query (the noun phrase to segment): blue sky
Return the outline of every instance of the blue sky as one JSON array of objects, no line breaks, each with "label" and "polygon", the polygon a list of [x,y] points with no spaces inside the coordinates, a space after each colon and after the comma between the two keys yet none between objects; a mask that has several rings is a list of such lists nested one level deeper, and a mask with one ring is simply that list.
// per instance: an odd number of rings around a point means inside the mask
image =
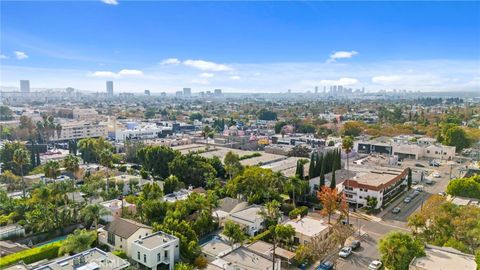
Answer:
[{"label": "blue sky", "polygon": [[311,90],[315,85],[324,86],[340,84],[355,88],[365,87],[371,90],[396,88],[427,91],[442,90],[480,90],[480,2],[220,2],[142,2],[107,0],[103,1],[59,2],[39,2],[1,1],[0,86],[18,86],[18,79],[30,79],[32,87],[72,87],[91,90],[103,90],[105,79],[113,79],[118,91],[175,91],[183,87],[190,87],[198,91],[221,87],[227,91],[285,91],[290,88],[294,91]]}]

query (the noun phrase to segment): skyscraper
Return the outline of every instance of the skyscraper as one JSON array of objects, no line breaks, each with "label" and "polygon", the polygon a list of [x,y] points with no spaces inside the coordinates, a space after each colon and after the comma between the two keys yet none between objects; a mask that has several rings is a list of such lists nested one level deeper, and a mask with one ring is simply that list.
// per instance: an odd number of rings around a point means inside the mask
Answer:
[{"label": "skyscraper", "polygon": [[183,88],[183,96],[186,97],[190,97],[191,95],[191,88]]},{"label": "skyscraper", "polygon": [[214,95],[217,96],[221,96],[222,94],[222,90],[220,89],[214,89]]},{"label": "skyscraper", "polygon": [[113,81],[106,81],[106,90],[107,96],[113,96]]},{"label": "skyscraper", "polygon": [[315,86],[315,94],[318,94],[318,86]]},{"label": "skyscraper", "polygon": [[20,80],[20,91],[25,93],[29,93],[30,91],[30,84],[29,80]]},{"label": "skyscraper", "polygon": [[144,90],[144,94],[148,96],[150,96],[150,90],[146,90],[148,89]]}]

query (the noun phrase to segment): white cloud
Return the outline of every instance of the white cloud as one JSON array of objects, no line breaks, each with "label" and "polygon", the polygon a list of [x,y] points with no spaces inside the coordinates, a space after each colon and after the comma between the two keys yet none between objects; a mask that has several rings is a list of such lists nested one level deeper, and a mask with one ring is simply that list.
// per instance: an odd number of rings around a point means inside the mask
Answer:
[{"label": "white cloud", "polygon": [[118,1],[116,0],[100,0],[104,3],[110,5],[118,5]]},{"label": "white cloud", "polygon": [[143,71],[139,70],[126,69],[122,69],[122,70],[118,72],[118,74],[120,77],[135,76],[143,76]]},{"label": "white cloud", "polygon": [[390,75],[388,76],[376,76],[372,77],[372,82],[374,83],[386,85],[393,84],[401,82],[402,78],[401,76],[397,75]]},{"label": "white cloud", "polygon": [[7,59],[8,57],[6,55],[2,54],[0,54],[0,59]]},{"label": "white cloud", "polygon": [[201,72],[200,77],[205,78],[211,78],[215,76],[216,75],[212,73],[208,73],[204,72],[206,73],[202,73]]},{"label": "white cloud", "polygon": [[104,78],[117,78],[134,77],[138,77],[143,76],[143,71],[139,70],[123,69],[117,73],[110,71],[96,71],[90,74],[91,77]]},{"label": "white cloud", "polygon": [[20,60],[27,59],[28,57],[28,56],[25,52],[19,51],[14,51],[14,53],[17,59]]},{"label": "white cloud", "polygon": [[181,63],[177,58],[167,58],[169,59],[164,59],[164,60],[160,62],[160,64],[165,65],[177,65]]},{"label": "white cloud", "polygon": [[96,71],[91,74],[92,77],[105,78],[116,78],[118,75],[116,73],[109,71]]},{"label": "white cloud", "polygon": [[329,61],[332,62],[338,59],[344,59],[351,58],[359,53],[353,50],[351,51],[340,51],[334,52],[334,53],[330,55]]},{"label": "white cloud", "polygon": [[242,78],[239,76],[236,75],[228,77],[232,80],[239,80]]},{"label": "white cloud", "polygon": [[192,67],[203,71],[229,71],[233,70],[232,68],[226,65],[202,60],[186,60],[182,63],[186,66]]},{"label": "white cloud", "polygon": [[320,84],[325,85],[344,85],[342,86],[354,85],[358,83],[359,81],[358,79],[354,78],[348,78],[344,77],[346,78],[341,78],[337,80],[322,80],[321,79]]},{"label": "white cloud", "polygon": [[191,83],[196,84],[203,85],[207,85],[211,83],[206,79],[202,79],[198,80],[199,79],[195,79],[191,81]]}]

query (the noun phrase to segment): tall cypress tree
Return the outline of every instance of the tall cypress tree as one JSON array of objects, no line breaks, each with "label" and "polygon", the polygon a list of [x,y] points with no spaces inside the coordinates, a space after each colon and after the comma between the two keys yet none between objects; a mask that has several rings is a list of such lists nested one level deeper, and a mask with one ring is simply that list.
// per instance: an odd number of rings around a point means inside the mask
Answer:
[{"label": "tall cypress tree", "polygon": [[315,169],[316,165],[315,167],[316,158],[314,158],[318,155],[312,153],[310,160],[309,169],[309,179],[311,179],[315,177]]},{"label": "tall cypress tree", "polygon": [[326,162],[326,158],[322,158],[322,161],[320,165],[320,190],[325,184],[325,174]]},{"label": "tall cypress tree", "polygon": [[40,156],[39,149],[37,146],[36,151],[36,166],[37,166],[41,165],[41,161]]},{"label": "tall cypress tree", "polygon": [[319,153],[321,154],[318,154],[315,168],[315,177],[316,177],[320,176],[324,158],[323,153]]},{"label": "tall cypress tree", "polygon": [[335,171],[336,169],[336,163],[334,162],[332,166],[332,174],[330,184],[330,188],[333,189],[336,187]]},{"label": "tall cypress tree", "polygon": [[343,168],[341,166],[341,149],[337,149],[336,152],[336,164],[335,168],[339,169]]}]

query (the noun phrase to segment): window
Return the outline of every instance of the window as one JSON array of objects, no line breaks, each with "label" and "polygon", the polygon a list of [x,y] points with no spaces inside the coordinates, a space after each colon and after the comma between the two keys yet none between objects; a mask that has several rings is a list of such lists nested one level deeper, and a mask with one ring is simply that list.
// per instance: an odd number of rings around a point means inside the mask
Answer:
[{"label": "window", "polygon": [[157,261],[161,261],[161,253],[158,253],[157,256]]},{"label": "window", "polygon": [[112,245],[115,245],[115,235],[113,233],[109,232],[108,233],[107,238],[107,242]]},{"label": "window", "polygon": [[164,250],[164,258],[167,259],[168,259],[169,256],[168,251],[169,250]]},{"label": "window", "polygon": [[143,256],[144,259],[145,264],[146,262],[146,254],[144,254],[144,258]]},{"label": "window", "polygon": [[140,252],[137,252],[137,259],[140,260]]}]

